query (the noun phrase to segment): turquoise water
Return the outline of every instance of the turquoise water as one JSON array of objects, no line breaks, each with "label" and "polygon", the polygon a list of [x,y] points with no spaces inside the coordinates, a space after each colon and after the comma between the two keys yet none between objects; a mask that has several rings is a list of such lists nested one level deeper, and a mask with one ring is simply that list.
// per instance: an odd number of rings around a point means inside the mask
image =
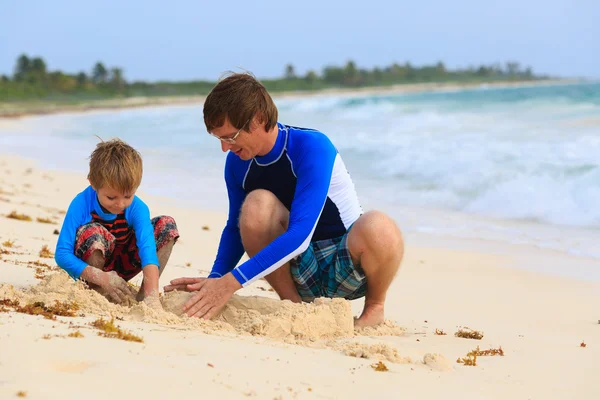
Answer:
[{"label": "turquoise water", "polygon": [[[355,181],[365,208],[383,208],[412,230],[532,243],[588,256],[600,257],[596,244],[600,234],[600,82],[529,87],[495,88],[482,86],[474,89],[407,94],[331,94],[276,98],[282,123],[319,129],[328,134],[341,153]],[[142,189],[148,192],[174,197],[190,205],[226,210],[226,198],[222,175],[224,156],[217,141],[205,132],[200,105],[67,115],[58,115],[27,119],[20,126],[2,134],[3,150],[38,159],[46,167],[86,171],[88,154],[97,141],[95,134],[105,138],[118,136],[140,149],[145,156],[146,172]],[[57,149],[53,155],[48,155],[47,148]]]}]

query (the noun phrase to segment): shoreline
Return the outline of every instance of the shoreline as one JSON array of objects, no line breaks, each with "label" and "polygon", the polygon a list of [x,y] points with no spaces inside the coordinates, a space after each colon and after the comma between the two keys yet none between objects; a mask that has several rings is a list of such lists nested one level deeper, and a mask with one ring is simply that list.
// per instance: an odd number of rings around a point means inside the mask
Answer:
[{"label": "shoreline", "polygon": [[[105,111],[142,108],[202,104],[207,95],[182,96],[168,96],[116,98],[81,102],[76,104],[64,104],[40,101],[33,101],[18,103],[14,106],[10,103],[0,103],[0,119],[19,119],[28,117],[67,113],[83,113],[95,111]],[[420,93],[439,92],[482,87],[501,88],[542,86],[579,83],[588,81],[580,79],[549,79],[540,80],[473,82],[450,82],[403,84],[398,84],[387,86],[376,86],[357,88],[338,88],[309,91],[293,91],[271,92],[273,98],[305,97],[311,96],[383,94]]]}]

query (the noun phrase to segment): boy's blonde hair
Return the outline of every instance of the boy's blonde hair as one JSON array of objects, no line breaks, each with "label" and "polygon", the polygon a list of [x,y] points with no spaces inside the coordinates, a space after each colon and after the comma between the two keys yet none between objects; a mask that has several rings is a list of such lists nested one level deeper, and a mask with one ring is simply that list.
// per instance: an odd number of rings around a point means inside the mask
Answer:
[{"label": "boy's blonde hair", "polygon": [[90,158],[88,179],[93,187],[97,190],[105,187],[109,187],[124,194],[135,191],[141,183],[143,170],[141,154],[121,139],[113,139],[108,141],[99,143],[91,154]]}]

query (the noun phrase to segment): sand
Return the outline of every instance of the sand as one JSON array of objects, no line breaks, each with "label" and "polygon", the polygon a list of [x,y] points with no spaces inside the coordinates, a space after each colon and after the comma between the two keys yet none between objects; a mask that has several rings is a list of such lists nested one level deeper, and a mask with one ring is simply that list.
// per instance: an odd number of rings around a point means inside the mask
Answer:
[{"label": "sand", "polygon": [[[152,324],[175,325],[208,333],[218,335],[234,332],[243,335],[261,336],[291,344],[315,347],[328,347],[341,349],[345,354],[347,349],[333,340],[339,338],[352,338],[356,335],[366,334],[377,335],[402,335],[406,331],[389,320],[379,327],[355,332],[350,302],[343,299],[318,299],[311,303],[296,304],[291,302],[260,296],[246,296],[234,295],[221,312],[210,321],[206,321],[187,317],[182,310],[182,305],[195,293],[181,292],[170,292],[161,297],[162,308],[151,307],[142,301],[131,306],[114,304],[98,293],[89,289],[80,281],[75,281],[61,270],[44,276],[38,284],[26,289],[17,289],[11,284],[0,284],[0,299],[16,300],[22,305],[40,303],[51,305],[58,303],[77,304],[77,315],[84,316],[88,314],[113,319],[139,321]],[[366,358],[377,358],[381,356],[394,363],[401,360],[396,351],[388,346],[383,345],[373,349],[368,346],[358,355],[350,355]],[[361,351],[361,344],[354,344],[355,351]]]},{"label": "sand", "polygon": [[[35,163],[15,156],[0,156],[0,299],[19,300],[21,306],[33,302],[76,302],[79,307],[74,316],[58,316],[55,320],[16,312],[11,307],[0,306],[0,398],[15,398],[18,391],[26,392],[26,398],[103,399],[108,397],[183,398],[364,398],[372,393],[379,398],[542,399],[600,399],[600,385],[595,377],[600,354],[600,284],[526,270],[531,266],[544,266],[551,270],[600,268],[599,261],[532,247],[452,240],[407,232],[406,256],[397,279],[391,285],[386,307],[386,323],[376,329],[353,330],[352,321],[361,311],[362,301],[328,300],[300,305],[278,300],[265,280],[238,291],[220,315],[210,322],[181,316],[179,307],[188,293],[162,293],[160,311],[139,302],[127,307],[114,305],[57,269],[53,259],[39,256],[44,245],[53,252],[64,213],[71,198],[87,184],[84,176],[40,169]],[[140,192],[153,214],[168,213],[178,220],[181,238],[160,281],[161,288],[175,277],[207,276],[227,216],[178,206],[174,201],[145,196]],[[92,323],[101,317],[144,341],[134,342],[100,336]],[[478,356],[474,367],[455,362],[475,349],[499,349],[501,345],[504,356]],[[459,338],[453,334],[465,327],[484,333],[481,340]],[[31,222],[6,218],[12,211],[32,217]],[[199,231],[194,227],[207,225],[211,229]],[[131,282],[139,286],[141,276]]]}]

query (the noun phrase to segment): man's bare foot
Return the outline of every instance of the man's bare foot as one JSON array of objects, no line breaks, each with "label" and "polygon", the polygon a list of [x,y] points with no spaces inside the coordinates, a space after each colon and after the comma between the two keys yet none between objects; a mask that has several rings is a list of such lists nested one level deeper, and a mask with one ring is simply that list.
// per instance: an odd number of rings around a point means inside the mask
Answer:
[{"label": "man's bare foot", "polygon": [[357,319],[355,319],[354,324],[355,328],[372,327],[380,324],[384,322],[384,304],[372,304],[366,305],[366,303],[361,316]]}]

